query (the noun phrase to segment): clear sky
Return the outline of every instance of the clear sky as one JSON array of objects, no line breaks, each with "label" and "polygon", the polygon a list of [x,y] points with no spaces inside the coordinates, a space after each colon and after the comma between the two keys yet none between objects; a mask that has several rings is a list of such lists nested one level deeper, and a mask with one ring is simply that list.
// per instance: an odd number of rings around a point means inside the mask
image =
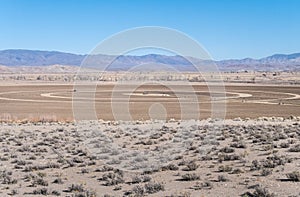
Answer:
[{"label": "clear sky", "polygon": [[0,50],[7,49],[24,49],[53,50],[83,54],[88,53],[101,41],[110,35],[129,28],[141,26],[162,26],[176,29],[189,35],[202,44],[215,59],[245,58],[246,57],[259,58],[277,53],[289,53],[300,52],[300,0],[180,0],[80,0],[0,0]]}]

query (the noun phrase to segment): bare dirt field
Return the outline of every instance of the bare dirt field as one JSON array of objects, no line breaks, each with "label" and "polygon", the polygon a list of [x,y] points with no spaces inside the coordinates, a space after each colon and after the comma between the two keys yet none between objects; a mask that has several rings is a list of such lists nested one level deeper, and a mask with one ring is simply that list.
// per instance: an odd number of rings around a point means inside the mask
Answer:
[{"label": "bare dirt field", "polygon": [[[300,196],[300,132],[300,87],[296,85],[275,85],[243,83],[226,83],[224,92],[214,92],[202,83],[192,83],[192,90],[178,84],[160,85],[146,84],[138,87],[123,85],[116,87],[116,83],[106,82],[98,84],[95,88],[52,82],[35,83],[1,83],[0,88],[0,196],[106,196],[166,196],[171,197],[228,196],[260,197],[285,196],[293,197]],[[72,122],[74,118],[72,107],[74,102],[95,104],[97,120]],[[149,109],[154,103],[159,103],[165,107],[168,121],[160,121],[150,120]],[[134,121],[114,121],[116,118],[111,105],[122,106],[129,102],[129,111]],[[226,120],[212,119],[212,105],[226,102]],[[199,120],[182,120],[182,104],[193,107],[195,103],[200,108],[189,107],[189,113],[199,115]],[[85,110],[83,104],[83,110],[79,111],[83,119],[89,119],[91,110]],[[128,112],[120,110],[117,115]]]},{"label": "bare dirt field", "polygon": [[[211,117],[211,104],[216,101],[211,99],[207,86],[203,85],[193,85],[194,92],[176,92],[172,92],[172,84],[167,87],[159,85],[144,85],[133,91],[129,86],[122,87],[122,91],[118,92],[114,90],[114,85],[108,84],[102,84],[97,86],[94,97],[90,97],[90,92],[80,94],[81,98],[76,98],[88,102],[95,101],[96,110],[98,119],[109,120],[114,120],[111,108],[112,99],[111,98],[113,93],[114,101],[122,102],[126,102],[124,95],[130,94],[130,113],[135,120],[149,120],[148,110],[151,105],[158,102],[162,104],[167,110],[168,118],[181,119],[180,101],[178,100],[188,94],[193,94],[197,96],[197,102],[199,106],[201,119]],[[55,117],[60,120],[73,120],[72,103],[73,85],[61,85],[45,84],[43,85],[0,85],[0,113],[2,118],[23,119],[45,117]],[[299,86],[281,86],[259,85],[225,85],[226,97],[226,118],[234,118],[238,117],[247,118],[255,118],[265,116],[269,117],[274,116],[283,117],[296,116],[300,116],[300,90]],[[191,111],[191,113],[198,113],[198,111]]]}]

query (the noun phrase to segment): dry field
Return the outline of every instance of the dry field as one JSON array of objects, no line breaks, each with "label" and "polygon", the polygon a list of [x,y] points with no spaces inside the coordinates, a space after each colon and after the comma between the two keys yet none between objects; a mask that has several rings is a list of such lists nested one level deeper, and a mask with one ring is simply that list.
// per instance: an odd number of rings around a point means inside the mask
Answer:
[{"label": "dry field", "polygon": [[[0,84],[0,196],[106,196],[167,196],[171,197],[206,196],[233,196],[256,197],[288,196],[293,197],[300,196],[300,87],[296,85],[239,84],[227,83],[225,87],[226,97],[218,93],[211,97],[212,93],[205,84],[197,82],[192,83],[193,92],[178,84],[161,85],[145,84],[135,89],[129,85],[119,86],[116,91],[115,84],[110,82],[98,84],[95,90],[81,86],[74,89],[73,85],[46,82],[40,83],[4,83]],[[95,102],[95,111],[99,120],[71,122],[74,118],[72,106],[73,102]],[[129,110],[134,121],[114,121],[115,116],[112,112],[112,105],[121,105],[129,101]],[[150,121],[149,108],[156,103],[160,103],[165,107],[169,121]],[[198,114],[201,121],[189,120],[180,120],[182,112],[179,103],[198,104],[200,112],[192,108],[188,111],[192,114]],[[226,102],[226,120],[210,119],[212,103]],[[82,110],[82,117],[88,119],[90,111]],[[189,100],[189,95],[195,95],[197,99]],[[174,89],[181,90],[174,93]],[[71,97],[78,94],[76,98]]]},{"label": "dry field", "polygon": [[[194,92],[176,92],[176,96],[172,90],[177,85],[168,85],[168,87],[160,85],[144,85],[135,90],[131,94],[132,88],[127,85],[122,86],[120,91],[114,90],[114,85],[104,83],[97,86],[94,97],[90,98],[92,92],[80,93],[80,98],[85,102],[90,102],[95,101],[95,107],[98,119],[109,120],[115,119],[112,112],[111,102],[112,92],[114,92],[113,96],[115,100],[126,103],[124,95],[131,93],[129,109],[130,113],[135,120],[149,120],[148,110],[150,106],[155,103],[161,103],[166,109],[169,118],[181,119],[181,111],[179,103],[179,99],[189,94],[196,95],[200,111],[200,119],[205,119],[211,117],[211,103],[216,102],[211,99],[207,86],[203,85],[193,85]],[[44,119],[73,120],[72,103],[73,85],[65,85],[42,84],[38,85],[0,85],[0,119],[16,119],[20,120],[25,119],[35,119],[33,120]],[[300,116],[300,90],[299,86],[286,86],[254,85],[247,84],[243,85],[225,85],[226,97],[226,118],[230,119],[238,117],[245,118],[255,118],[265,116],[270,117],[274,116],[279,117]],[[190,114],[198,113],[199,111],[191,109]],[[176,89],[184,89],[184,87]]]}]

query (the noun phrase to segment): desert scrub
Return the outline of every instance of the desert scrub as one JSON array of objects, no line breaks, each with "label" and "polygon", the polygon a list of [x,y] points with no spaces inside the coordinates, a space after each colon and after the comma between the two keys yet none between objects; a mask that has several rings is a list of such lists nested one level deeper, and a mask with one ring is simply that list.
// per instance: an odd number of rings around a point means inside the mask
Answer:
[{"label": "desert scrub", "polygon": [[243,141],[239,141],[241,142],[235,142],[231,144],[230,143],[230,147],[237,148],[247,148],[246,143]]},{"label": "desert scrub", "polygon": [[113,169],[115,168],[105,165],[101,168],[98,168],[94,171],[97,172],[107,172],[115,170]]},{"label": "desert scrub", "polygon": [[180,168],[176,165],[174,164],[169,164],[165,166],[163,166],[161,170],[164,171],[171,170],[172,171],[176,171]]},{"label": "desert scrub", "polygon": [[261,174],[261,176],[267,176],[272,174],[272,169],[264,169],[266,168],[262,169]]},{"label": "desert scrub", "polygon": [[242,194],[242,197],[275,197],[275,194],[270,192],[270,191],[265,188],[261,187],[262,186],[257,186],[256,188],[255,186],[255,191],[252,193],[248,192],[244,194]]},{"label": "desert scrub", "polygon": [[48,186],[48,182],[42,178],[35,178],[32,183],[33,188],[34,187],[38,185],[44,186]]},{"label": "desert scrub", "polygon": [[231,173],[232,174],[240,174],[245,172],[241,169],[239,168],[238,168],[234,169],[233,169]]},{"label": "desert scrub", "polygon": [[117,185],[125,182],[123,178],[123,174],[121,173],[110,172],[110,173],[105,174],[102,176],[103,177],[97,180],[104,181],[104,185],[107,186]]},{"label": "desert scrub", "polygon": [[231,166],[227,165],[222,165],[218,167],[219,172],[231,172],[233,168]]},{"label": "desert scrub", "polygon": [[191,193],[189,192],[184,191],[186,192],[181,192],[177,193],[177,192],[169,196],[166,197],[191,197]]},{"label": "desert scrub", "polygon": [[198,166],[195,161],[192,161],[188,163],[185,168],[182,169],[185,171],[195,171],[198,167]]},{"label": "desert scrub", "polygon": [[85,190],[83,185],[81,184],[73,184],[66,190],[64,191],[69,192],[84,192]]},{"label": "desert scrub", "polygon": [[132,177],[132,179],[131,183],[134,184],[145,182],[147,182],[151,181],[151,177],[146,175],[140,175],[142,176],[135,175],[137,176]]},{"label": "desert scrub", "polygon": [[12,176],[12,172],[4,171],[2,171],[0,175],[0,179],[2,184],[8,184],[8,185],[12,184],[16,184],[17,183],[17,179],[13,179]]},{"label": "desert scrub", "polygon": [[229,179],[223,175],[219,175],[217,179],[218,182],[225,182],[229,181]]},{"label": "desert scrub", "polygon": [[290,144],[286,142],[282,142],[282,144],[281,142],[279,146],[282,148],[289,148],[290,146]]},{"label": "desert scrub", "polygon": [[73,195],[71,196],[74,197],[96,197],[97,196],[95,192],[93,191],[89,191],[87,190],[83,192],[76,193]]},{"label": "desert scrub", "polygon": [[143,186],[138,185],[134,187],[133,187],[131,191],[125,193],[125,195],[130,195],[136,197],[141,197],[145,196],[145,191]]},{"label": "desert scrub", "polygon": [[193,181],[201,179],[200,178],[200,176],[194,173],[188,173],[183,175],[182,175],[180,180],[183,181]]},{"label": "desert scrub", "polygon": [[299,182],[300,182],[300,172],[299,171],[296,171],[286,174],[287,178],[292,181]]},{"label": "desert scrub", "polygon": [[197,182],[194,186],[190,187],[190,189],[197,190],[208,189],[212,189],[213,187],[212,183],[208,181],[207,181],[200,183],[201,182]]},{"label": "desert scrub", "polygon": [[161,183],[152,182],[145,184],[144,188],[146,193],[151,194],[152,194],[156,193],[160,191],[164,191],[165,189],[163,184]]},{"label": "desert scrub", "polygon": [[294,146],[289,149],[290,152],[300,152],[300,144],[298,144]]},{"label": "desert scrub", "polygon": [[51,183],[58,184],[63,184],[63,180],[61,178],[57,178]]},{"label": "desert scrub", "polygon": [[32,194],[35,195],[49,195],[48,189],[46,188],[41,188],[33,190]]},{"label": "desert scrub", "polygon": [[220,152],[227,153],[233,153],[235,150],[234,149],[227,146],[225,147],[221,149],[220,148]]},{"label": "desert scrub", "polygon": [[268,156],[267,158],[260,161],[256,160],[253,160],[251,165],[250,170],[259,170],[265,168],[274,168],[281,165],[283,166],[284,165],[287,163],[289,163],[293,160],[290,158],[288,158],[284,156],[272,155],[273,156]]},{"label": "desert scrub", "polygon": [[14,196],[18,194],[19,192],[17,191],[19,190],[13,189],[8,195]]},{"label": "desert scrub", "polygon": [[229,161],[240,160],[241,158],[242,157],[236,154],[222,154],[224,153],[218,155],[218,160],[220,163],[224,161]]}]

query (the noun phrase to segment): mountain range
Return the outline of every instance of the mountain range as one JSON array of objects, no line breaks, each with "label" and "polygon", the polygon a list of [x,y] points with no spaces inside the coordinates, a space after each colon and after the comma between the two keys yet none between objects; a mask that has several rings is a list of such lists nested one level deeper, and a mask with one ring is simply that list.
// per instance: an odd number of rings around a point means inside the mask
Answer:
[{"label": "mountain range", "polygon": [[[18,49],[16,50],[4,50],[0,51],[0,73],[9,72],[75,72],[81,64],[81,63],[88,55],[82,55],[53,51],[45,51],[23,50]],[[170,56],[155,54],[144,55],[142,56],[123,55],[118,57],[109,55],[100,54],[98,55],[92,55],[88,58],[90,67],[94,69],[98,65],[107,65],[112,59],[116,58],[114,62],[108,67],[108,70],[113,71],[119,71],[131,69],[132,67],[143,64],[146,65],[152,65],[147,68],[159,69],[161,65],[168,66],[180,71],[194,71],[195,69],[191,64],[191,63],[181,56]],[[295,53],[293,54],[277,54],[259,59],[254,59],[250,58],[215,61],[202,60],[194,58],[194,61],[200,64],[211,63],[215,63],[221,71],[240,71],[244,70],[265,71],[300,71],[300,53]]]}]

